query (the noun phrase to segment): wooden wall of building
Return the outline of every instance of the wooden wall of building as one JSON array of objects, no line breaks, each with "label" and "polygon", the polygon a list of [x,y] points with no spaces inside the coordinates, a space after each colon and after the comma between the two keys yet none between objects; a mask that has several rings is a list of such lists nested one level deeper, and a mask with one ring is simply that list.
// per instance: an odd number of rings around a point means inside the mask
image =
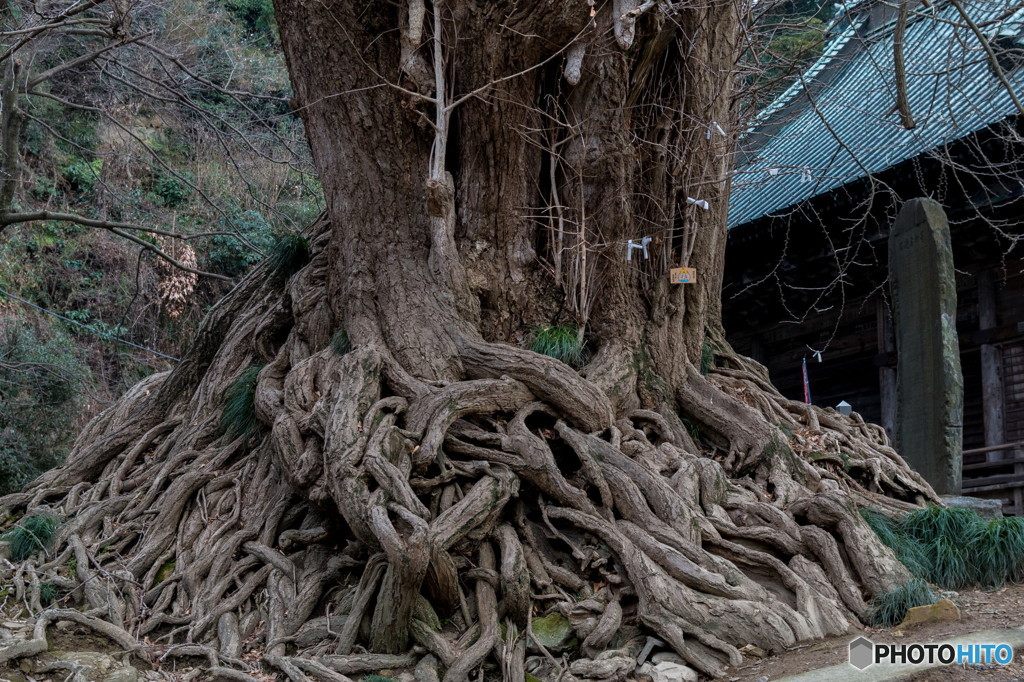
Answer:
[{"label": "wooden wall of building", "polygon": [[[801,364],[806,357],[813,404],[832,407],[844,400],[869,421],[882,423],[879,369],[884,366],[896,367],[896,353],[885,353],[879,345],[879,315],[889,315],[886,290],[879,287],[872,296],[851,300],[796,322],[781,322],[758,329],[743,328],[742,319],[732,315],[726,302],[726,331],[736,350],[765,364],[774,383],[785,396],[799,400],[803,398]],[[997,327],[987,335],[979,334],[978,291],[976,272],[958,272],[958,330],[961,341],[961,362],[964,379],[964,449],[985,447],[980,344],[987,340],[1001,348],[1005,430],[1004,442],[1024,441],[1024,261],[1013,259],[996,271]],[[816,360],[813,350],[823,350],[821,363]]]}]

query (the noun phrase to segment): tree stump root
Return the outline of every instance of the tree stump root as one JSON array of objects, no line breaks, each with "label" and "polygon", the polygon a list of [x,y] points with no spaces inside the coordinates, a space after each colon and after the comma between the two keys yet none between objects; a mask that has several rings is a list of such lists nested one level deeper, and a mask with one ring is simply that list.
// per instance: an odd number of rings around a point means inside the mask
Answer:
[{"label": "tree stump root", "polygon": [[[722,352],[708,377],[692,369],[676,392],[674,409],[634,409],[618,415],[597,385],[555,360],[501,344],[462,342],[465,380],[444,384],[411,383],[386,348],[368,343],[342,355],[328,345],[330,316],[312,294],[323,291],[323,250],[282,288],[263,272],[253,275],[220,306],[237,313],[213,344],[199,345],[174,372],[149,377],[85,429],[66,465],[47,474],[25,492],[0,499],[0,519],[47,511],[65,519],[52,548],[16,565],[4,562],[0,577],[37,620],[32,640],[0,646],[0,664],[46,650],[45,626],[61,618],[89,626],[158,668],[171,651],[207,658],[209,674],[221,679],[254,680],[271,668],[291,680],[339,680],[380,670],[415,669],[417,678],[465,682],[483,665],[488,678],[559,675],[566,679],[624,679],[650,636],[701,673],[715,676],[741,661],[743,645],[779,652],[798,641],[841,633],[866,614],[865,600],[909,578],[857,513],[864,506],[898,512],[936,498],[930,487],[895,454],[878,426],[782,398],[750,361]],[[253,401],[259,428],[230,440],[220,424],[224,389],[240,371],[262,364]],[[66,589],[60,603],[91,610],[41,609],[38,585],[49,582]],[[553,613],[565,632],[537,632],[537,618]],[[221,310],[207,324],[227,324]]]}]

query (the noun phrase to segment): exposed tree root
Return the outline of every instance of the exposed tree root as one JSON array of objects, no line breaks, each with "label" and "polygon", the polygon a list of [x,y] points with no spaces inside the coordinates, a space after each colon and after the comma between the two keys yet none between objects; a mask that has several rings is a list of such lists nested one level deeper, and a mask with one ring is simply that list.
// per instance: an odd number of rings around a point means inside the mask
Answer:
[{"label": "exposed tree root", "polygon": [[[620,679],[631,672],[649,635],[700,671],[714,676],[741,660],[745,644],[776,652],[802,640],[844,632],[865,610],[865,599],[908,578],[904,569],[861,520],[858,506],[903,509],[935,496],[890,448],[882,430],[853,417],[785,400],[747,360],[722,354],[707,378],[692,369],[676,393],[678,413],[631,409],[617,415],[603,390],[559,362],[512,347],[469,340],[460,346],[466,380],[428,384],[392,380],[405,376],[386,349],[368,344],[342,356],[327,343],[333,328],[322,297],[325,265],[321,237],[314,260],[284,285],[256,274],[221,305],[240,314],[229,322],[216,310],[204,335],[221,338],[215,353],[201,343],[176,372],[148,378],[85,430],[65,468],[50,473],[26,492],[0,499],[0,518],[47,510],[65,519],[53,552],[2,570],[18,601],[39,614],[33,639],[0,648],[0,663],[45,651],[47,623],[59,619],[82,623],[151,661],[167,655],[201,656],[220,679],[254,680],[264,665],[292,680],[349,680],[348,676],[409,667],[422,680],[468,681],[481,666],[509,679],[556,670],[565,678]],[[230,441],[223,437],[220,418],[224,389],[241,370],[262,363],[255,400],[260,429]],[[563,671],[557,644],[532,635],[533,617],[558,611],[572,624],[578,644],[570,668]],[[57,583],[85,613],[69,609],[39,611],[39,581]],[[691,426],[685,435],[676,425],[681,415]],[[62,575],[73,558],[74,576]]]}]

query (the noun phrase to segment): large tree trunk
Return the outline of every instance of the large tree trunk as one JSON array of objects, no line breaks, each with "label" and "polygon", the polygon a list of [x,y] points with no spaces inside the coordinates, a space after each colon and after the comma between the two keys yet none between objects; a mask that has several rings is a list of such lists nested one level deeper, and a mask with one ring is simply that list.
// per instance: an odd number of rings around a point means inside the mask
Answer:
[{"label": "large tree trunk", "polygon": [[[329,217],[309,229],[312,259],[290,278],[263,265],[215,309],[181,367],[143,382],[85,430],[66,466],[46,475],[27,492],[0,500],[0,511],[55,510],[65,517],[55,560],[19,569],[47,575],[75,555],[80,597],[115,625],[166,647],[184,642],[207,645],[164,650],[209,655],[219,667],[247,668],[250,648],[296,681],[419,665],[420,679],[466,680],[482,664],[498,666],[506,679],[522,680],[527,659],[538,677],[559,662],[529,634],[533,617],[560,611],[576,629],[572,676],[617,680],[631,673],[646,634],[702,672],[718,675],[748,643],[774,652],[803,639],[838,633],[866,614],[865,599],[907,579],[907,573],[860,519],[858,506],[904,509],[935,496],[892,450],[881,428],[782,398],[761,368],[731,352],[721,331],[719,306],[728,184],[732,82],[739,24],[734,4],[507,2],[362,3],[277,0],[278,19],[296,96],[328,199]],[[580,328],[592,355],[580,370],[524,349],[535,329],[555,322]],[[257,430],[232,438],[220,422],[227,388],[243,370],[262,365],[254,395]],[[667,270],[677,263],[697,268],[697,284],[670,285]],[[626,259],[626,242],[647,236],[649,256]]]}]

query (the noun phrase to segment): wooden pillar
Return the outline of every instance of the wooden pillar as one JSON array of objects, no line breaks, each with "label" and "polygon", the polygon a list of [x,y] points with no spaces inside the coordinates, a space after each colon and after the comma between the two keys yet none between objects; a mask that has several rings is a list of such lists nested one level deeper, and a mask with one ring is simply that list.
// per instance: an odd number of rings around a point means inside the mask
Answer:
[{"label": "wooden pillar", "polygon": [[[993,344],[982,344],[980,348],[985,447],[1001,445],[1005,442],[1004,413],[1004,403],[1001,349]],[[984,270],[977,275],[977,285],[979,326],[982,331],[997,327],[996,283],[994,273],[990,270]],[[994,451],[986,454],[986,459],[991,462],[1006,457],[1003,451]]]},{"label": "wooden pillar", "polygon": [[[892,442],[895,437],[896,397],[896,371],[893,367],[883,364],[879,369],[879,386],[881,417],[881,425]],[[888,307],[884,298],[880,296],[876,299],[877,331],[877,340],[878,354],[887,356],[895,350],[895,340]]]},{"label": "wooden pillar", "polygon": [[764,346],[757,337],[754,337],[751,342],[750,357],[758,363],[767,367],[768,359],[767,351]]}]

